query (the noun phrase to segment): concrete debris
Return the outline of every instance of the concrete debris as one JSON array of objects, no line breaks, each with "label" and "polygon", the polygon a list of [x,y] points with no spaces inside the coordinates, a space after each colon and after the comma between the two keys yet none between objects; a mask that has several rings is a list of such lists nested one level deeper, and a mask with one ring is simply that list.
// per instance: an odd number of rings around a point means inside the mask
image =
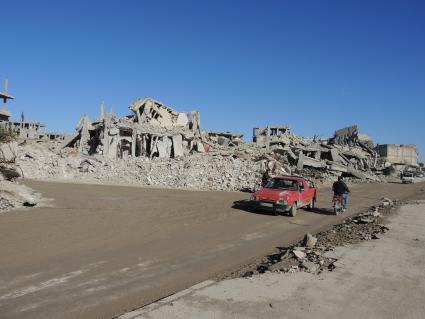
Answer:
[{"label": "concrete debris", "polygon": [[0,213],[5,211],[24,206],[36,206],[42,196],[28,187],[17,183],[15,179],[21,177],[16,164],[16,160],[18,153],[18,145],[14,140],[7,143],[0,143]]},{"label": "concrete debris", "polygon": [[[249,277],[259,273],[269,272],[267,271],[290,273],[301,271],[318,274],[324,271],[331,271],[342,266],[335,257],[333,250],[338,246],[357,243],[366,240],[374,240],[378,239],[389,230],[386,226],[381,224],[382,216],[388,214],[397,206],[402,204],[398,201],[393,201],[385,198],[382,203],[376,207],[372,207],[366,212],[354,217],[348,218],[342,223],[334,226],[329,230],[318,233],[315,237],[310,234],[306,234],[305,238],[294,245],[287,247],[279,248],[277,252],[263,258],[259,263],[247,266],[232,274],[233,277],[243,276],[244,277]],[[384,206],[383,202],[392,202],[391,206]],[[367,223],[360,222],[365,219],[369,219]],[[380,211],[380,215],[376,216],[376,211]]]},{"label": "concrete debris", "polygon": [[[210,156],[206,154],[195,154],[191,156],[180,156],[172,159],[155,157],[149,158],[130,157],[120,160],[111,159],[100,155],[86,156],[80,154],[78,150],[68,149],[52,151],[47,149],[44,144],[26,144],[21,147],[18,162],[26,177],[47,180],[76,180],[88,182],[102,182],[116,184],[130,184],[159,186],[166,188],[179,188],[213,190],[236,190],[253,189],[258,187],[261,179],[262,162],[220,155]],[[167,152],[166,147],[161,152]]]},{"label": "concrete debris", "polygon": [[0,112],[0,164],[0,212],[6,211],[17,207],[26,206],[33,206],[37,204],[40,197],[41,196],[28,187],[19,184],[14,181],[21,176],[16,165],[16,160],[18,156],[18,144],[16,141],[16,137],[23,141],[30,139],[38,140],[47,138],[50,139],[47,135],[41,133],[39,129],[44,126],[37,122],[27,122],[22,112],[20,123],[10,121],[11,115],[6,109],[6,103],[8,99],[12,100],[15,98],[7,94],[7,89],[8,83],[6,79],[5,84],[5,93],[0,94],[4,102],[2,110]]},{"label": "concrete debris", "polygon": [[21,177],[21,175],[18,171],[15,165],[11,164],[0,164],[0,181],[6,180],[9,181],[13,181],[20,177]]},{"label": "concrete debris", "polygon": [[309,248],[313,248],[316,244],[317,242],[317,238],[308,233],[307,233],[304,238],[304,246]]},{"label": "concrete debris", "polygon": [[303,251],[297,250],[293,250],[292,252],[297,259],[299,260],[303,260],[306,256],[306,255]]},{"label": "concrete debris", "polygon": [[[316,273],[318,266],[317,267],[316,263],[309,261],[304,261],[301,263],[301,267],[306,269],[306,271],[312,273]],[[323,260],[321,260],[322,262],[323,264]]]},{"label": "concrete debris", "polygon": [[7,211],[15,208],[19,208],[25,206],[34,206],[38,204],[41,198],[41,195],[30,188],[24,185],[19,184],[14,182],[6,181],[0,181],[0,212]]}]

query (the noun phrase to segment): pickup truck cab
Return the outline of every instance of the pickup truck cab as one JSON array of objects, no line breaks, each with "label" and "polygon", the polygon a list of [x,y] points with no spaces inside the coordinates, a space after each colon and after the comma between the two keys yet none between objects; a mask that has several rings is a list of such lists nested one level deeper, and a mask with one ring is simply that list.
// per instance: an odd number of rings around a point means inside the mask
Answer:
[{"label": "pickup truck cab", "polygon": [[276,214],[282,212],[289,212],[289,215],[293,217],[296,215],[298,209],[306,206],[310,209],[314,209],[317,197],[317,190],[314,183],[300,176],[278,176],[270,179],[264,187],[253,194],[251,198],[252,207],[253,206],[258,209],[271,210]]}]

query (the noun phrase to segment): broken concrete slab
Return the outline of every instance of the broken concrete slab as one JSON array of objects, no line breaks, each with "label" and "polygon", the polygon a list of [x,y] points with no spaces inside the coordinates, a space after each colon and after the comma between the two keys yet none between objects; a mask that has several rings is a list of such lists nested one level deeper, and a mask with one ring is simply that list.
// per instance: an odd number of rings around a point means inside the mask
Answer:
[{"label": "broken concrete slab", "polygon": [[304,167],[305,166],[316,168],[325,168],[326,166],[326,162],[305,156],[301,151],[298,157],[297,168],[298,170],[302,170]]},{"label": "broken concrete slab", "polygon": [[309,233],[307,233],[304,238],[304,242],[303,242],[305,247],[312,248],[316,245],[318,239]]},{"label": "broken concrete slab", "polygon": [[174,157],[179,157],[184,156],[183,146],[183,142],[182,135],[176,135],[172,136],[173,149],[174,153]]},{"label": "broken concrete slab", "polygon": [[306,253],[302,251],[298,250],[296,250],[292,251],[292,252],[297,259],[301,260],[305,258],[306,257]]}]

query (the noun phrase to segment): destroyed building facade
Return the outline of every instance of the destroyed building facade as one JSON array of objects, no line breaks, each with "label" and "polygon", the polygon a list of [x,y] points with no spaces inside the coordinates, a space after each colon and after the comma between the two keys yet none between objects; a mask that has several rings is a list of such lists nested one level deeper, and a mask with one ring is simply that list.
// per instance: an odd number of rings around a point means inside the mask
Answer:
[{"label": "destroyed building facade", "polygon": [[401,165],[401,166],[405,165],[418,166],[418,153],[416,145],[411,144],[407,145],[399,144],[381,144],[383,145],[378,145],[374,148],[378,153],[380,155],[381,159],[393,165]]},{"label": "destroyed building facade", "polygon": [[253,128],[253,141],[257,146],[269,148],[274,145],[284,145],[289,143],[290,130],[288,126],[275,126],[269,125],[264,128]]},{"label": "destroyed building facade", "polygon": [[110,158],[142,157],[149,158],[157,157],[164,158],[174,158],[186,155],[192,151],[205,152],[204,146],[200,138],[200,115],[198,111],[186,112],[178,112],[158,101],[151,98],[144,98],[133,102],[129,107],[133,114],[125,117],[118,117],[111,112],[104,112],[102,104],[100,118],[92,122],[85,114],[80,120],[77,126],[75,134],[64,142],[63,147],[77,147],[81,153],[88,155],[100,154]]}]

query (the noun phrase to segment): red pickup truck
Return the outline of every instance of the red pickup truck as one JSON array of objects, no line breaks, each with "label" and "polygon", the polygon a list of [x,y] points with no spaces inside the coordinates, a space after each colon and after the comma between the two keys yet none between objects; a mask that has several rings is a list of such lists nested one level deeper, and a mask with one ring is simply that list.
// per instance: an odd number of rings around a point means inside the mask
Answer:
[{"label": "red pickup truck", "polygon": [[251,198],[251,203],[255,208],[260,209],[271,210],[276,214],[280,212],[289,212],[290,216],[295,217],[298,208],[307,206],[311,211],[315,207],[317,196],[317,189],[312,182],[300,176],[278,176],[270,179],[264,187],[253,194]]}]

